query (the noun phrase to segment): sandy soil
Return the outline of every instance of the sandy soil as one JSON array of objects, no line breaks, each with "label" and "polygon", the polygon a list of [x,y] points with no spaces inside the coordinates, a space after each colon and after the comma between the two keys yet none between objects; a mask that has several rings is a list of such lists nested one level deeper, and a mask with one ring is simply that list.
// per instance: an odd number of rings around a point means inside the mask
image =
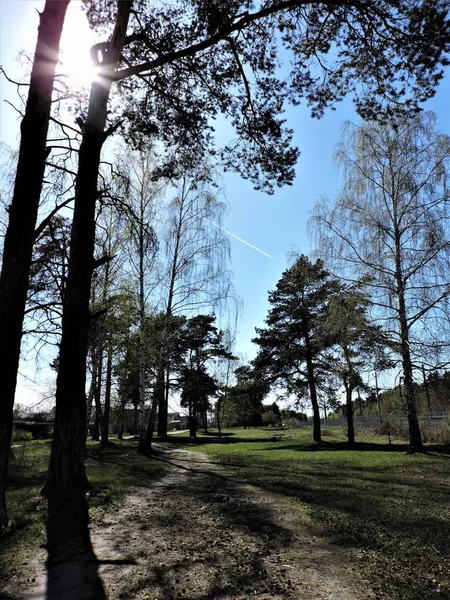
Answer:
[{"label": "sandy soil", "polygon": [[[203,454],[159,447],[160,459],[173,465],[171,472],[160,482],[148,486],[144,484],[91,526],[91,539],[99,564],[99,571],[108,599],[159,600],[241,600],[253,598],[260,600],[367,600],[372,596],[346,564],[344,551],[315,536],[307,526],[300,524],[276,494],[271,494],[228,477],[222,466],[211,463]],[[45,574],[42,568],[35,573],[29,572],[27,592],[14,598],[45,599]]]}]

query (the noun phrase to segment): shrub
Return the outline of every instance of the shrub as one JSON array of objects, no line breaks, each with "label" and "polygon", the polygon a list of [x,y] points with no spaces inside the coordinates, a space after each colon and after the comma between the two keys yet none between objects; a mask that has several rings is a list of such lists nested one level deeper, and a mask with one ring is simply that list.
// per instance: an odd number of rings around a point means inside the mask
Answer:
[{"label": "shrub", "polygon": [[24,445],[20,445],[16,446],[11,446],[11,464],[17,469],[22,469],[28,466],[31,462],[31,454],[28,448]]},{"label": "shrub", "polygon": [[22,429],[14,429],[12,435],[12,443],[21,442],[27,442],[32,440],[33,439],[33,435],[31,431],[29,431]]}]

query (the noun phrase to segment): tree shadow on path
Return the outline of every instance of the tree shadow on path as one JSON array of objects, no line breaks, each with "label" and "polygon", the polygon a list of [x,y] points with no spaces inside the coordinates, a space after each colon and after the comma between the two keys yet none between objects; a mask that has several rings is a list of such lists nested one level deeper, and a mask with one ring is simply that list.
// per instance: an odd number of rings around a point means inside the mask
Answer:
[{"label": "tree shadow on path", "polygon": [[[89,514],[84,490],[76,490],[62,494],[50,494],[48,498],[47,543],[48,558],[46,563],[47,573],[47,583],[46,600],[106,600],[103,584],[98,572],[99,562],[96,557],[91,543],[89,531]],[[121,564],[128,561],[119,561]]]}]

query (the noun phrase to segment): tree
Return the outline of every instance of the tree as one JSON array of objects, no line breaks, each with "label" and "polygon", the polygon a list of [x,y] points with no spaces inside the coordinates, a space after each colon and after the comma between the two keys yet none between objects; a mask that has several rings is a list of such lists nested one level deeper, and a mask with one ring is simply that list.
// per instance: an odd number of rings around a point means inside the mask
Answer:
[{"label": "tree", "polygon": [[261,425],[262,402],[265,396],[269,391],[269,387],[266,380],[250,365],[245,364],[235,369],[234,373],[236,380],[235,385],[229,388],[229,398],[235,408],[235,412],[237,423],[241,425],[244,429],[249,425]]},{"label": "tree", "polygon": [[369,304],[368,299],[356,288],[348,286],[339,286],[336,292],[329,299],[323,334],[338,351],[337,359],[333,366],[333,370],[340,379],[344,387],[346,396],[346,413],[348,429],[348,441],[350,446],[355,445],[355,437],[353,417],[353,393],[356,388],[364,386],[362,375],[363,368],[367,368],[374,355],[382,353],[388,341],[380,326],[373,325],[367,313]]},{"label": "tree", "polygon": [[[214,375],[219,385],[219,390],[215,407],[216,424],[220,438],[221,433],[227,408],[227,402],[230,397],[229,393],[233,367],[233,363],[235,363],[237,359],[234,357],[217,357],[216,363],[214,369]],[[223,337],[223,342],[224,346],[231,355],[235,342],[235,338],[230,329],[225,329]]]},{"label": "tree", "polygon": [[2,395],[0,403],[0,528],[7,526],[8,522],[5,495],[5,489],[12,431],[12,416],[25,308],[39,202],[42,187],[47,154],[46,145],[56,65],[58,60],[59,45],[66,12],[70,0],[47,0],[40,16],[40,22],[24,118],[21,124],[21,140],[13,196],[9,211],[9,220],[4,242],[2,268],[0,278],[0,369],[2,385]]},{"label": "tree", "polygon": [[[164,255],[162,260],[165,264],[165,273],[162,278],[160,287],[167,325],[164,327],[160,352],[160,362],[158,372],[159,383],[155,390],[159,396],[154,399],[158,405],[158,434],[164,438],[167,434],[167,400],[168,390],[164,384],[164,374],[167,370],[166,349],[170,342],[168,329],[172,315],[209,308],[218,309],[232,296],[233,289],[230,280],[230,273],[226,268],[229,257],[229,244],[223,233],[215,224],[220,226],[225,208],[213,186],[210,169],[204,165],[199,165],[196,169],[184,175],[179,182],[175,197],[169,202],[167,226],[164,237],[165,241]],[[145,453],[150,449],[143,444],[140,450]]]},{"label": "tree", "polygon": [[277,425],[281,424],[281,412],[278,404],[275,402],[268,406],[264,406],[262,413],[262,419],[263,423],[271,425]]},{"label": "tree", "polygon": [[450,157],[450,138],[436,133],[433,115],[426,113],[415,117],[401,118],[389,124],[368,123],[361,126],[349,125],[345,129],[342,143],[336,157],[339,165],[344,169],[344,183],[342,193],[332,208],[322,204],[316,208],[314,223],[317,228],[321,252],[325,252],[335,271],[348,279],[361,279],[372,292],[371,299],[378,318],[382,319],[401,356],[409,429],[409,452],[423,451],[416,407],[416,396],[413,376],[414,354],[429,353],[445,345],[439,335],[446,327],[447,317],[443,320],[441,316],[450,295],[448,261],[450,248],[447,176]]},{"label": "tree", "polygon": [[313,437],[315,442],[321,442],[320,417],[317,390],[321,375],[328,361],[324,360],[323,354],[330,346],[330,342],[322,335],[329,297],[335,289],[336,283],[325,269],[321,260],[311,263],[306,256],[302,255],[297,258],[292,266],[284,272],[274,291],[269,293],[269,302],[272,306],[266,319],[266,328],[256,329],[257,335],[253,342],[260,346],[254,365],[273,383],[281,383],[290,393],[294,393],[300,399],[304,394],[307,386],[313,411]]},{"label": "tree", "polygon": [[[153,8],[135,0],[139,10],[131,12],[131,1],[118,1],[111,40],[94,45],[91,54],[99,68],[99,79],[92,85],[86,121],[81,119],[82,139],[80,147],[68,277],[63,316],[63,327],[56,395],[57,401],[55,435],[50,462],[47,490],[74,489],[87,486],[80,432],[84,431],[85,407],[84,386],[88,328],[90,280],[96,264],[94,258],[94,223],[98,169],[103,141],[121,126],[138,144],[151,134],[177,150],[169,167],[184,166],[212,151],[210,121],[219,111],[228,116],[237,131],[237,139],[220,153],[225,164],[253,180],[258,187],[272,191],[274,186],[292,182],[297,151],[289,146],[293,133],[284,127],[281,116],[286,98],[295,103],[306,97],[316,117],[362,82],[365,95],[360,95],[356,101],[359,112],[368,115],[379,113],[386,97],[400,101],[409,92],[414,92],[406,104],[413,106],[416,100],[429,97],[442,75],[441,67],[450,39],[445,7],[437,0],[411,8],[410,1],[386,0],[380,5],[362,1],[341,4],[299,0],[288,0],[258,7],[252,13],[245,2],[227,2],[219,7],[209,2],[170,4]],[[98,12],[95,0],[85,0],[91,24],[111,29],[112,6]],[[292,77],[278,78],[277,44],[280,40],[293,54]],[[332,47],[337,61],[327,67],[323,79],[312,76],[311,65],[316,59],[319,64]],[[113,81],[121,83],[124,99],[108,112],[108,101]],[[396,85],[401,78],[405,86]],[[130,24],[134,31],[127,35]]]},{"label": "tree", "polygon": [[191,437],[196,437],[196,432],[199,416],[203,421],[203,427],[207,430],[207,414],[211,409],[209,398],[217,394],[219,388],[217,382],[208,372],[207,368],[210,361],[218,357],[233,359],[223,342],[224,333],[214,326],[215,315],[198,315],[187,320],[186,325],[182,338],[181,347],[184,351],[184,364],[181,369],[181,376],[178,384],[181,389],[181,405],[189,410],[189,427]]},{"label": "tree", "polygon": [[128,254],[127,261],[132,276],[136,283],[139,312],[139,431],[141,438],[145,435],[146,356],[145,339],[145,323],[148,310],[148,297],[157,282],[152,281],[155,277],[155,264],[158,242],[154,225],[157,203],[164,191],[165,183],[159,185],[155,183],[153,174],[156,169],[153,158],[153,149],[149,148],[144,152],[136,153],[129,157],[123,156],[121,160],[121,173],[126,176],[126,201],[128,206],[127,217],[126,238]]}]

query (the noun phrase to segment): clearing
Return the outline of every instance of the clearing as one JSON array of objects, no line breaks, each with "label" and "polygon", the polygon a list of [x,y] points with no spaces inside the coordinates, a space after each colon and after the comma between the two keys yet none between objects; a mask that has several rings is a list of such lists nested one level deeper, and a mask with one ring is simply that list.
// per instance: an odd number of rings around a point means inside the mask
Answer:
[{"label": "clearing", "polygon": [[[199,437],[194,447],[187,437],[172,438],[170,444],[157,444],[154,460],[136,456],[134,443],[114,444],[104,451],[91,444],[88,471],[95,490],[90,499],[91,538],[106,596],[111,600],[118,598],[164,600],[251,600],[429,600],[450,598],[449,555],[449,447],[436,448],[427,456],[408,457],[402,444],[361,443],[357,450],[349,451],[344,442],[337,438],[320,447],[310,444],[309,431],[291,431],[276,437],[260,430],[228,432],[220,439],[213,435]],[[21,546],[25,521],[11,533],[0,559],[0,574],[6,582],[3,598],[45,598],[43,503],[35,497],[29,511],[38,512],[31,545]]]}]

